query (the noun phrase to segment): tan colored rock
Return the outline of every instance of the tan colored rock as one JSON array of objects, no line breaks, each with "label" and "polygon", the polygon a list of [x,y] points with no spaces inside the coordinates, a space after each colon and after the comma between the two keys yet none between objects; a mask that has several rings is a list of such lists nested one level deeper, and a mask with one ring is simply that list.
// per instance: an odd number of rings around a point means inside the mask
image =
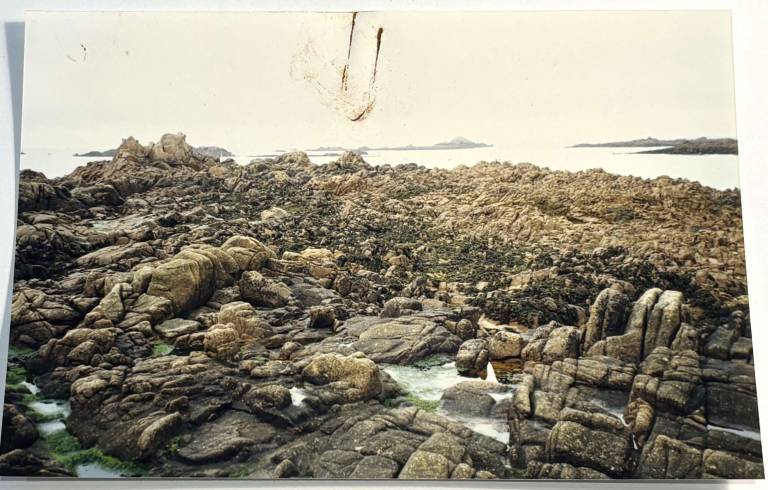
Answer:
[{"label": "tan colored rock", "polygon": [[259,241],[253,238],[244,236],[234,236],[226,240],[221,249],[229,254],[236,262],[241,271],[259,270],[265,264],[268,259],[273,259],[276,257],[273,251]]},{"label": "tan colored rock", "polygon": [[232,324],[216,324],[208,329],[204,338],[204,350],[215,359],[227,362],[232,362],[236,361],[239,353],[241,344],[238,332]]},{"label": "tan colored rock", "polygon": [[234,302],[223,305],[218,314],[218,323],[231,325],[237,332],[239,339],[245,341],[256,340],[260,340],[272,334],[272,330],[269,324],[258,317],[254,308],[249,303],[241,302]]},{"label": "tan colored rock", "polygon": [[488,345],[488,351],[492,360],[500,360],[519,357],[523,348],[525,345],[525,341],[521,335],[516,333],[504,331],[499,331],[490,338]]},{"label": "tan colored rock", "polygon": [[213,292],[215,285],[215,277],[214,264],[209,258],[202,254],[184,251],[175,258],[159,266],[153,270],[151,279],[147,290],[147,294],[169,299],[177,312],[187,311],[206,302]]},{"label": "tan colored rock", "polygon": [[312,360],[303,370],[301,374],[303,379],[316,385],[327,385],[340,393],[346,403],[372,398],[381,392],[382,387],[378,368],[374,362],[364,357],[342,356],[335,354],[323,354]]},{"label": "tan colored rock", "polygon": [[153,160],[157,160],[169,162],[179,163],[188,161],[193,156],[193,150],[191,146],[186,143],[186,136],[182,133],[172,134],[168,133],[161,136],[160,142],[149,145],[148,157]]},{"label": "tan colored rock", "polygon": [[569,358],[578,358],[580,350],[581,334],[578,328],[569,326],[554,328],[547,339],[542,355],[543,362],[548,363]]}]

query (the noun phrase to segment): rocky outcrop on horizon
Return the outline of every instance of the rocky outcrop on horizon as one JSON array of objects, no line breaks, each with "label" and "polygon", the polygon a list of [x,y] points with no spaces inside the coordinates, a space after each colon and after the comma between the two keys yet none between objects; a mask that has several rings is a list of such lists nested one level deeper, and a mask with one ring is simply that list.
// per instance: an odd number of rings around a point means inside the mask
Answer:
[{"label": "rocky outcrop on horizon", "polygon": [[659,147],[664,147],[651,150],[639,151],[638,154],[671,154],[692,155],[715,154],[738,154],[738,143],[736,139],[730,138],[711,138],[703,137],[692,139],[679,139],[665,140],[648,137],[647,138],[627,141],[600,143],[582,143],[571,146],[574,148],[610,147],[614,148]]},{"label": "rocky outcrop on horizon", "polygon": [[[199,146],[192,148],[192,150],[198,158],[210,157],[216,159],[236,156],[234,154],[224,148],[216,146]],[[80,153],[76,153],[72,156],[83,157],[113,157],[117,154],[118,150],[117,148],[103,151],[96,150]]]},{"label": "rocky outcrop on horizon", "polygon": [[[666,177],[648,180],[593,171],[566,173],[524,164],[485,162],[448,171],[412,165],[372,166],[350,151],[327,165],[314,165],[302,151],[243,165],[197,154],[181,135],[168,134],[150,146],[126,138],[111,161],[92,162],[57,180],[26,170],[21,173],[11,330],[11,370],[17,378],[7,386],[0,473],[49,476],[76,473],[78,461],[104,459],[127,473],[157,477],[346,478],[763,478],[759,432],[739,193]],[[420,399],[391,374],[393,368],[415,368],[426,377],[447,363],[463,380],[444,390],[438,403]],[[63,458],[60,440],[41,428],[34,400],[67,400],[66,434],[79,459]],[[481,419],[504,426],[502,438],[478,432],[471,421]]]}]

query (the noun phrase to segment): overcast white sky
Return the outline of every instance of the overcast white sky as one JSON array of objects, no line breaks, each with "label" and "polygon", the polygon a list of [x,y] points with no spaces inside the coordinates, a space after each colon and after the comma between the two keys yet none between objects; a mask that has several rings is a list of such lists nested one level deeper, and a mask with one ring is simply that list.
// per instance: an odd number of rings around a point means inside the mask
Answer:
[{"label": "overcast white sky", "polygon": [[[91,150],[113,148],[127,135],[154,142],[162,133],[184,131],[193,145],[219,145],[238,153],[330,145],[388,145],[435,143],[458,135],[499,145],[567,145],[587,141],[605,141],[643,137],[736,137],[729,12],[688,12],[558,13],[362,13],[357,16],[348,91],[341,93],[338,82],[347,55],[351,14],[243,13],[30,13],[26,25],[23,148]],[[359,101],[364,105],[372,68],[377,28],[383,28],[371,113],[360,121],[350,121]]]}]

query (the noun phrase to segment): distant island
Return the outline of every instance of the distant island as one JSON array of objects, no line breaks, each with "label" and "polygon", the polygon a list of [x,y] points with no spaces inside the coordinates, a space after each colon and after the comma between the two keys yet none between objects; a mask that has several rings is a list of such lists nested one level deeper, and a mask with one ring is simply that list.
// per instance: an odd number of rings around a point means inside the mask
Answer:
[{"label": "distant island", "polygon": [[72,156],[79,157],[113,157],[116,155],[117,149],[109,149],[111,150],[100,151],[96,150],[90,151],[83,153],[76,153]]},{"label": "distant island", "polygon": [[[385,147],[373,147],[363,146],[350,150],[359,153],[364,153],[370,151],[416,150],[435,150],[458,149],[463,149],[487,147],[491,147],[494,145],[480,142],[475,142],[463,137],[455,137],[449,141],[428,145],[415,145],[411,144],[403,146]],[[327,152],[334,152],[347,150],[348,148],[336,146],[328,146],[311,149],[307,149],[306,151],[316,152],[320,151]]]},{"label": "distant island", "polygon": [[[233,157],[234,154],[223,148],[215,146],[201,146],[199,147],[194,147],[193,152],[199,156],[204,157],[220,158],[223,157]],[[101,151],[95,150],[82,153],[76,153],[72,156],[79,157],[113,157],[116,155],[117,149],[108,149],[110,150]]]},{"label": "distant island", "polygon": [[217,158],[228,157],[232,157],[236,155],[227,150],[223,148],[216,146],[201,146],[199,147],[194,147],[193,152],[199,156]]},{"label": "distant island", "polygon": [[728,138],[715,138],[711,139],[704,137],[693,139],[677,139],[665,140],[649,137],[647,138],[617,142],[595,143],[582,143],[571,146],[571,148],[600,147],[614,147],[618,148],[637,147],[664,147],[656,149],[636,152],[646,154],[686,154],[690,155],[703,154],[738,154],[738,145],[736,139]]}]

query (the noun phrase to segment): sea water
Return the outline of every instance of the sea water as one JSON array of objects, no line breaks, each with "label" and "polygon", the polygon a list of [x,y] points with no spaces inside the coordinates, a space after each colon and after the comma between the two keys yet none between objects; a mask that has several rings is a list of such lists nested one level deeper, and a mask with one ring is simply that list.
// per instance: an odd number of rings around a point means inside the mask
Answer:
[{"label": "sea water", "polygon": [[[425,167],[451,169],[461,165],[471,166],[481,161],[508,161],[512,163],[526,162],[556,170],[577,171],[600,168],[610,173],[648,178],[663,176],[689,179],[717,189],[739,188],[738,159],[737,155],[700,155],[640,154],[636,153],[654,148],[581,148],[497,145],[492,147],[430,150],[372,150],[362,157],[372,165],[416,163]],[[90,161],[110,160],[110,157],[73,157],[74,150],[26,149],[21,158],[21,168],[40,171],[50,178],[63,176]],[[253,159],[253,155],[278,154],[273,150],[245,152],[233,158],[237,163],[245,165]],[[333,152],[307,152],[311,161],[318,164],[328,163],[339,157],[326,155]]]}]

